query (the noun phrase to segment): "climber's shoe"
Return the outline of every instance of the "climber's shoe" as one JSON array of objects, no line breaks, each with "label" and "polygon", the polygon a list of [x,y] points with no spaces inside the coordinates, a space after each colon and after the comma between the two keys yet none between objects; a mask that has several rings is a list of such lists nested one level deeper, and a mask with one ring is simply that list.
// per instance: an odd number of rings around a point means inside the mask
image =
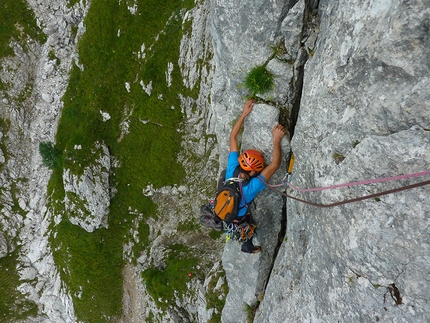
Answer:
[{"label": "climber's shoe", "polygon": [[261,251],[261,247],[259,246],[255,246],[251,253],[254,254],[256,254],[260,252]]}]

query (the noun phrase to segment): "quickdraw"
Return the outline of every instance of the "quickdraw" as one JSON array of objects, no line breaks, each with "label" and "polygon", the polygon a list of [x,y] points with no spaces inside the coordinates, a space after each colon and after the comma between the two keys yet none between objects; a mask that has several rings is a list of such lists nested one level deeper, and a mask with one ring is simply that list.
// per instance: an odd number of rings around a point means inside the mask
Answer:
[{"label": "quickdraw", "polygon": [[255,233],[256,225],[250,224],[246,223],[239,224],[235,223],[232,223],[228,225],[224,224],[224,229],[226,233],[226,241],[227,243],[230,239],[238,242],[241,243],[248,241]]}]

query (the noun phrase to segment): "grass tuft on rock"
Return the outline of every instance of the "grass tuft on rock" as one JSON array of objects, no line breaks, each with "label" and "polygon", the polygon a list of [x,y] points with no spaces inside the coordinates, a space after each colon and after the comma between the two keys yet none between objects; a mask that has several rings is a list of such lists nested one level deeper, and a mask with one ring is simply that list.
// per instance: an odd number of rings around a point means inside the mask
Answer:
[{"label": "grass tuft on rock", "polygon": [[255,97],[258,94],[264,94],[268,92],[273,89],[274,85],[274,74],[267,70],[265,65],[260,65],[262,66],[257,66],[252,69],[247,75],[245,79],[245,86],[251,94],[251,97]]}]

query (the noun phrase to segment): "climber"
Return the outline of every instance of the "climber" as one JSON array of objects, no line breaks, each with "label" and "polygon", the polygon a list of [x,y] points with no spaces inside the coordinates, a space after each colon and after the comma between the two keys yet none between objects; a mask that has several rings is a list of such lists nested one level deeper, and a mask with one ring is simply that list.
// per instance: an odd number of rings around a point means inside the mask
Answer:
[{"label": "climber", "polygon": [[[246,185],[244,184],[242,188],[242,193],[246,207],[240,207],[238,213],[236,221],[240,223],[242,221],[251,221],[248,206],[257,195],[261,191],[266,187],[266,183],[281,165],[281,140],[286,133],[285,128],[277,123],[272,130],[273,142],[272,162],[265,167],[264,162],[264,158],[261,152],[252,149],[246,150],[239,154],[238,136],[245,119],[251,112],[253,108],[255,100],[248,100],[244,105],[242,113],[240,117],[234,125],[230,134],[230,153],[228,157],[228,163],[225,177],[226,179],[234,177],[238,173],[237,177],[245,180],[249,180]],[[255,247],[252,242],[252,238],[242,244],[242,251],[250,253],[257,253],[262,249],[259,247]],[[205,207],[201,210],[205,213]]]}]

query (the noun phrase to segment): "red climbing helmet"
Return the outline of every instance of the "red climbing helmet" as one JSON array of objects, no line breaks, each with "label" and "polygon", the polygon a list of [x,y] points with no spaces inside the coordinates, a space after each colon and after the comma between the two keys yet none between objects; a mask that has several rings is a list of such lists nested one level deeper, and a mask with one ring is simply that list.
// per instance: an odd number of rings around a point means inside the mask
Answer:
[{"label": "red climbing helmet", "polygon": [[249,149],[241,153],[238,159],[241,168],[246,171],[252,171],[261,172],[264,168],[264,158],[261,152],[257,150]]}]

